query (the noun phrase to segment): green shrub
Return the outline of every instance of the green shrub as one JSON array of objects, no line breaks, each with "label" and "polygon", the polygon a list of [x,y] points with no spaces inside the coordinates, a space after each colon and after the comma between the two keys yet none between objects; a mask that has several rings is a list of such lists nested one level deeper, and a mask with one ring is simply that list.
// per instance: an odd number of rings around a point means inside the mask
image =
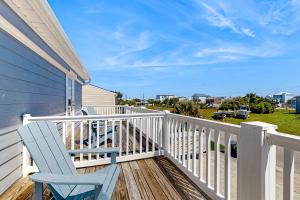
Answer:
[{"label": "green shrub", "polygon": [[250,109],[252,113],[261,114],[267,114],[272,113],[274,112],[274,108],[272,107],[271,103],[267,102],[261,102],[257,104],[251,104]]},{"label": "green shrub", "polygon": [[177,114],[179,114],[195,117],[201,117],[200,112],[200,111],[199,107],[190,101],[183,101],[181,102],[177,102],[174,107],[174,111],[173,112]]}]

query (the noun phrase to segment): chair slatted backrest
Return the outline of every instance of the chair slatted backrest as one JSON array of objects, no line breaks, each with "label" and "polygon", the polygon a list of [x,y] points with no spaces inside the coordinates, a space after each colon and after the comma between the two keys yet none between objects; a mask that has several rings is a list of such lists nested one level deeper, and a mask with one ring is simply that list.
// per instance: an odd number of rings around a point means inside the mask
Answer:
[{"label": "chair slatted backrest", "polygon": [[97,112],[96,112],[94,107],[90,106],[87,106],[86,109],[87,109],[88,115],[97,115]]},{"label": "chair slatted backrest", "polygon": [[[33,122],[29,124],[18,129],[18,132],[40,172],[46,173],[71,175],[72,174],[77,174],[75,167],[71,159],[56,127],[54,123],[43,121],[38,122]],[[75,186],[73,185],[50,185],[53,189],[65,199],[71,192]]]}]

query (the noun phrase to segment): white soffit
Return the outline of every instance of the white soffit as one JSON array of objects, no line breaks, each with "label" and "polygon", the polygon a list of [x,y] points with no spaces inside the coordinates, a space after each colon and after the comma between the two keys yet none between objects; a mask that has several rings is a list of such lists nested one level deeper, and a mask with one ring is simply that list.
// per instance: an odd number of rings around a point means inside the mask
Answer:
[{"label": "white soffit", "polygon": [[86,80],[90,79],[88,72],[80,61],[79,58],[71,44],[71,43],[63,30],[48,3],[47,0],[3,0],[30,26],[45,42],[81,77]]}]

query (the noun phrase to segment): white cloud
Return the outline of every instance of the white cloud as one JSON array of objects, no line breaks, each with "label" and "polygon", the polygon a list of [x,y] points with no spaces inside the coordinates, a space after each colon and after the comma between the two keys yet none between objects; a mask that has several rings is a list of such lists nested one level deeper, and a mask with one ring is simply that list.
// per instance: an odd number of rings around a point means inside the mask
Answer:
[{"label": "white cloud", "polygon": [[274,57],[280,54],[281,52],[281,47],[278,45],[272,44],[268,44],[268,43],[260,46],[252,47],[248,47],[237,45],[223,45],[222,47],[208,48],[201,49],[197,51],[194,55],[196,57],[200,58],[211,57],[212,59],[217,58],[221,58],[227,60],[236,60],[239,58],[243,58],[256,57],[265,58]]},{"label": "white cloud", "polygon": [[223,15],[219,13],[214,9],[210,6],[203,2],[200,2],[201,5],[208,11],[209,15],[207,16],[206,16],[208,21],[213,25],[218,27],[227,28],[228,28],[235,32],[239,32],[238,31],[234,23],[228,18],[227,18]]},{"label": "white cloud", "polygon": [[206,3],[197,1],[198,5],[199,4],[206,9],[207,12],[206,19],[211,25],[222,28],[227,28],[231,30],[236,33],[244,35],[250,37],[255,37],[254,31],[248,28],[241,28],[231,19],[215,9],[207,4]]},{"label": "white cloud", "polygon": [[243,28],[242,31],[244,34],[250,37],[255,37],[255,35],[254,31],[247,28]]}]

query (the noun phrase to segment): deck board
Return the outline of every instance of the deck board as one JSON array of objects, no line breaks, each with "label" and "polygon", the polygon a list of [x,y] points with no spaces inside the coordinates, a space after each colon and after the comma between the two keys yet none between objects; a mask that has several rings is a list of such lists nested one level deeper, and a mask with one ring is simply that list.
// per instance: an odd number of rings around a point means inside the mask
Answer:
[{"label": "deck board", "polygon": [[[168,200],[179,199],[194,199],[199,200],[206,199],[196,187],[190,182],[188,178],[179,171],[168,159],[160,157],[161,158],[152,158],[128,162],[120,163],[117,165],[122,169],[114,192],[112,196],[112,200],[138,200],[143,199],[147,200],[154,199],[159,200],[164,199]],[[27,178],[21,179],[0,197],[0,199],[11,200],[22,200],[26,199],[31,200],[34,195],[34,184]],[[79,173],[92,173],[106,166],[97,166],[95,167],[77,169]],[[46,194],[50,192],[46,188],[45,193]],[[50,199],[49,194],[46,199]]]}]

